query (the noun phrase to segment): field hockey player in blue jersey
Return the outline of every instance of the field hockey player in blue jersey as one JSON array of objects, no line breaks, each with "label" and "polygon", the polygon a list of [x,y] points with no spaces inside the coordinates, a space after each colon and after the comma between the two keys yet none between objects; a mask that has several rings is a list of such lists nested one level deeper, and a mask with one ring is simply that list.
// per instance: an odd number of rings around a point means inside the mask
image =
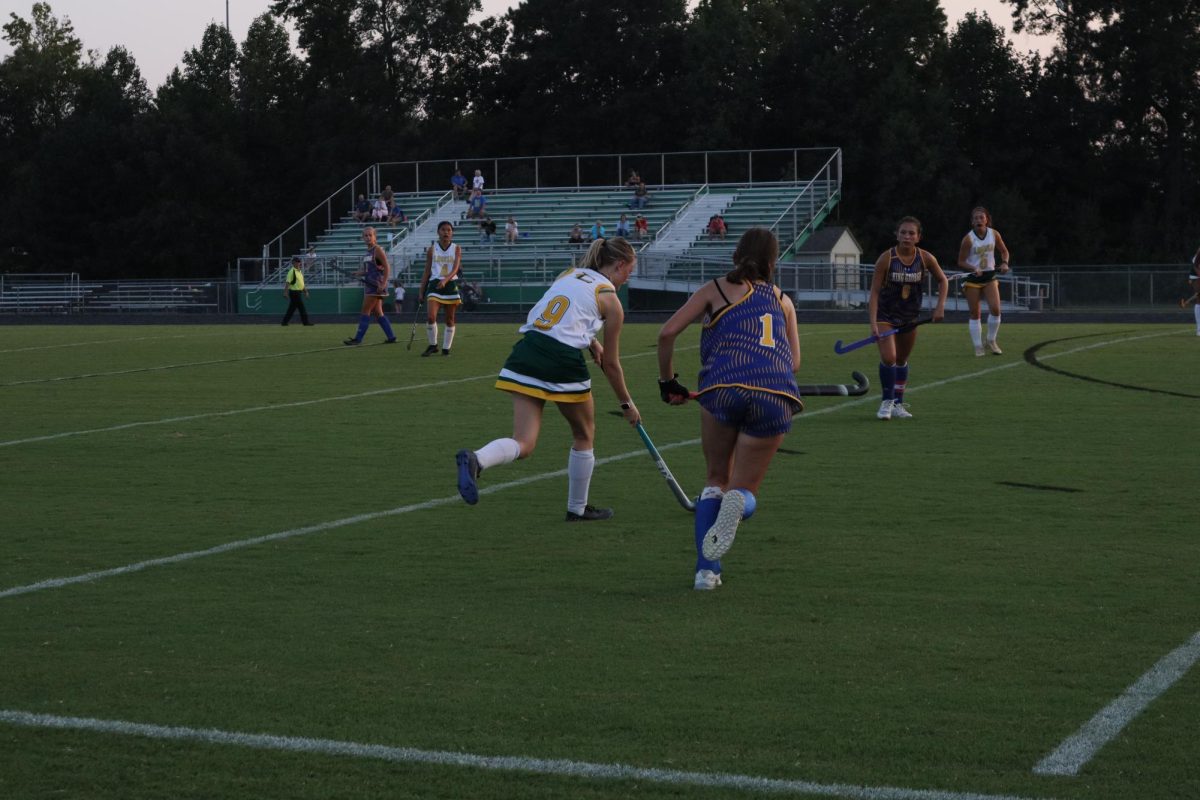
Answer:
[{"label": "field hockey player in blue jersey", "polygon": [[357,330],[354,336],[344,340],[344,345],[357,345],[361,344],[372,319],[376,319],[386,336],[385,343],[392,344],[397,341],[390,323],[383,311],[383,300],[387,297],[390,274],[390,267],[385,253],[376,240],[376,230],[372,227],[367,227],[362,230],[362,237],[368,251],[362,260],[362,266],[353,274],[361,279],[364,285],[364,296]]},{"label": "field hockey player in blue jersey", "polygon": [[707,467],[706,483],[695,508],[694,532],[697,555],[693,589],[712,590],[723,584],[720,558],[731,548],[740,521],[754,512],[759,487],[775,454],[792,425],[792,416],[803,409],[795,377],[801,361],[795,305],[772,283],[779,249],[775,235],[765,228],[752,228],[743,234],[733,254],[734,270],[700,287],[666,323],[658,336],[659,383],[661,399],[675,406],[686,402],[690,392],[678,382],[673,366],[674,341],[695,320],[703,315],[697,399],[701,407],[701,439]]},{"label": "field hockey player in blue jersey", "polygon": [[[869,317],[872,335],[878,338],[880,361],[879,371],[882,389],[882,400],[876,416],[879,420],[907,419],[913,416],[903,401],[909,373],[909,358],[916,342],[917,329],[914,325],[922,307],[922,293],[928,272],[938,281],[939,293],[932,315],[932,322],[940,322],[944,317],[944,309],[948,291],[948,281],[936,259],[931,253],[918,247],[922,230],[920,220],[907,215],[899,221],[896,231],[897,245],[882,253],[876,261],[870,292]],[[886,336],[894,328],[898,332]]]}]

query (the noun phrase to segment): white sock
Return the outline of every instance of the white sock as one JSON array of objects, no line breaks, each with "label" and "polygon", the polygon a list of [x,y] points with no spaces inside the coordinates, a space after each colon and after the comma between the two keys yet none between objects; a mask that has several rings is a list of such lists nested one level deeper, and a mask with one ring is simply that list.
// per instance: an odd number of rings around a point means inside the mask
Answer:
[{"label": "white sock", "polygon": [[578,451],[572,448],[570,452],[567,469],[569,481],[568,501],[567,510],[572,513],[582,514],[587,503],[591,478],[595,463],[594,450]]},{"label": "white sock", "polygon": [[485,469],[506,464],[519,459],[520,455],[520,444],[513,438],[501,438],[490,442],[475,452],[478,461],[481,469]]},{"label": "white sock", "polygon": [[972,342],[976,348],[982,347],[981,328],[981,321],[977,319],[969,319],[969,330]]},{"label": "white sock", "polygon": [[442,347],[446,350],[452,349],[451,348],[454,337],[456,328],[454,326],[446,325],[444,329]]},{"label": "white sock", "polygon": [[724,494],[723,490],[719,487],[715,486],[705,486],[701,493],[700,498],[701,500],[708,499],[721,499]]},{"label": "white sock", "polygon": [[1194,314],[1196,322],[1197,334],[1200,335],[1200,302],[1197,302],[1194,308]]},{"label": "white sock", "polygon": [[989,341],[994,342],[996,341],[998,329],[1000,327],[1001,319],[1000,315],[993,316],[989,315],[987,323],[987,337]]},{"label": "white sock", "polygon": [[427,323],[426,330],[428,343],[432,346],[437,346],[438,336],[437,322],[431,324]]}]

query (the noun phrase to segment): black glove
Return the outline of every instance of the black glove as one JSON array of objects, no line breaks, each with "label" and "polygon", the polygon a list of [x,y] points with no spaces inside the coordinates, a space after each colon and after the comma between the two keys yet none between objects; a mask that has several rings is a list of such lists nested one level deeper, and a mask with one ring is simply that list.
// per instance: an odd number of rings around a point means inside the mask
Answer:
[{"label": "black glove", "polygon": [[667,380],[659,379],[658,381],[660,392],[660,396],[663,402],[670,404],[672,396],[680,397],[686,400],[689,396],[689,390],[677,381],[678,372],[671,379]]}]

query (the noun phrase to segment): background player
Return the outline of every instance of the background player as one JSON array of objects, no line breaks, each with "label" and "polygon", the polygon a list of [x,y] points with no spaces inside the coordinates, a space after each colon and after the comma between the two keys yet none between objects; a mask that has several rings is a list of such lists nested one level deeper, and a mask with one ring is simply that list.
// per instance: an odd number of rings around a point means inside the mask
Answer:
[{"label": "background player", "polygon": [[372,318],[376,318],[386,337],[386,343],[395,343],[396,339],[389,321],[384,313],[383,302],[387,296],[390,273],[390,267],[385,253],[376,241],[376,230],[372,227],[365,227],[361,233],[368,252],[363,258],[362,267],[353,274],[364,281],[364,297],[357,332],[353,337],[344,340],[345,345],[357,345],[361,343]]},{"label": "background player", "polygon": [[441,351],[443,356],[450,356],[456,328],[456,311],[461,302],[458,281],[461,264],[461,251],[458,245],[453,243],[454,227],[450,221],[441,221],[438,226],[438,240],[427,249],[425,266],[418,298],[418,306],[424,302],[427,308],[427,348],[421,354],[424,358],[438,353],[437,317],[439,308],[445,307],[445,326]]},{"label": "background player", "polygon": [[[640,415],[630,396],[619,359],[619,339],[624,316],[616,290],[628,280],[637,262],[636,254],[625,239],[615,238],[595,240],[577,267],[563,272],[534,306],[520,330],[525,336],[515,344],[494,386],[511,394],[513,404],[513,437],[493,440],[478,450],[462,449],[456,455],[459,493],[468,504],[478,503],[477,479],[482,471],[531,456],[538,439],[546,401],[554,402],[572,430],[573,444],[568,460],[568,493],[566,522],[609,519],[613,510],[587,504],[594,463],[595,416],[589,371],[582,352],[589,351],[602,370],[616,396],[625,419],[633,426],[640,422]],[[603,327],[603,345],[593,338]]]},{"label": "background player", "polygon": [[774,455],[791,426],[792,416],[803,408],[794,375],[800,364],[799,338],[794,304],[772,283],[779,242],[767,228],[752,228],[743,234],[733,254],[734,269],[700,288],[666,323],[658,335],[660,397],[671,405],[686,402],[689,393],[676,379],[673,364],[674,340],[695,320],[703,315],[698,401],[701,406],[701,439],[707,467],[706,482],[695,509],[694,532],[697,555],[693,589],[711,591],[722,584],[720,558],[732,545],[740,520],[754,511],[757,492]]},{"label": "background player", "polygon": [[927,270],[938,280],[939,294],[932,318],[935,323],[944,319],[944,308],[948,290],[948,281],[936,259],[931,253],[918,247],[922,230],[920,221],[908,215],[899,221],[896,232],[897,245],[882,253],[876,261],[870,293],[869,314],[872,335],[878,337],[893,329],[901,329],[897,333],[878,340],[880,359],[879,371],[882,389],[882,400],[876,417],[882,420],[913,417],[903,402],[909,371],[908,361],[916,342],[917,328],[902,329],[915,321],[922,306],[922,294]]},{"label": "background player", "polygon": [[1000,233],[991,227],[991,216],[985,207],[975,207],[971,213],[971,229],[964,237],[961,243],[957,262],[959,268],[973,272],[963,279],[963,291],[967,298],[969,309],[969,330],[976,357],[985,355],[982,337],[981,312],[981,297],[987,300],[989,312],[987,327],[987,349],[994,355],[1003,354],[997,342],[997,335],[1001,320],[1001,305],[999,287],[996,281],[997,272],[1003,274],[1009,271],[1009,251]]}]

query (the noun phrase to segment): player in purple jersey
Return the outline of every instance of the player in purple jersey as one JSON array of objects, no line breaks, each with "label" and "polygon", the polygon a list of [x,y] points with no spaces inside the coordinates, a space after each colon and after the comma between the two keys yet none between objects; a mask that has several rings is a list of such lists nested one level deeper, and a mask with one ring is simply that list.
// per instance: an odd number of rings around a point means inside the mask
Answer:
[{"label": "player in purple jersey", "polygon": [[920,220],[907,215],[899,221],[896,232],[897,245],[880,255],[876,262],[870,291],[869,314],[872,335],[878,337],[894,329],[900,329],[896,334],[877,339],[881,362],[879,369],[883,395],[877,418],[883,420],[912,418],[912,414],[902,402],[908,378],[908,361],[915,344],[917,333],[916,327],[904,328],[915,322],[922,306],[921,296],[927,270],[938,281],[939,294],[932,318],[934,322],[942,322],[948,289],[948,281],[936,259],[931,253],[918,247],[922,230]]},{"label": "player in purple jersey", "polygon": [[779,247],[775,235],[765,228],[752,228],[743,234],[733,255],[734,270],[702,286],[666,323],[657,338],[661,399],[675,406],[686,402],[689,396],[673,369],[674,340],[695,320],[703,314],[698,401],[701,406],[701,438],[707,466],[706,482],[695,509],[695,541],[697,554],[694,590],[711,590],[721,585],[721,556],[731,548],[739,522],[756,509],[756,495],[774,455],[791,426],[792,416],[803,409],[794,374],[801,364],[795,305],[772,283]]}]

